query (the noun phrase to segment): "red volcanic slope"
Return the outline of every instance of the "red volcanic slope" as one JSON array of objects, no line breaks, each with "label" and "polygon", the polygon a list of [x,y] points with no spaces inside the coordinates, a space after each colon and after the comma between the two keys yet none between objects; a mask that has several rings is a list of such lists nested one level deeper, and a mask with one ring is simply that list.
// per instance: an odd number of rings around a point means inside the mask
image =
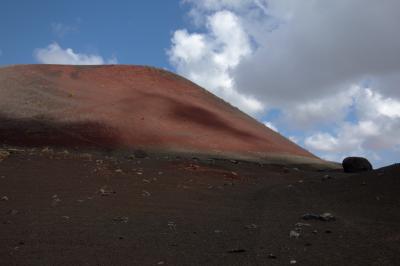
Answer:
[{"label": "red volcanic slope", "polygon": [[149,67],[116,65],[104,66],[25,65],[0,68],[0,144],[27,145],[86,146],[118,148],[143,148],[159,150],[188,151],[215,154],[232,154],[261,157],[268,156],[297,156],[319,160],[315,156],[205,90],[191,82],[170,72]]}]

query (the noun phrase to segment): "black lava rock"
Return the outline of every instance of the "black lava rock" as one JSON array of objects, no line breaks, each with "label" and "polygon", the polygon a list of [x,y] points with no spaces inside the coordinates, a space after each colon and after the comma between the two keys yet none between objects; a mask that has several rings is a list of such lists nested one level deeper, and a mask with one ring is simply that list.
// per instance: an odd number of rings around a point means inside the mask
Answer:
[{"label": "black lava rock", "polygon": [[366,158],[360,157],[348,157],[343,160],[342,165],[345,173],[354,173],[358,172],[369,171],[373,170],[373,168],[371,164]]}]

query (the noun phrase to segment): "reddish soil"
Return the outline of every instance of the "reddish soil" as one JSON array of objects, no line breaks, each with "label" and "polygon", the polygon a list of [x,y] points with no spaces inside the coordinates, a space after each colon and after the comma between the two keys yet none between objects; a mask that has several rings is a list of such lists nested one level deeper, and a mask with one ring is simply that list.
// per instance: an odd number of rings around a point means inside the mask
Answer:
[{"label": "reddish soil", "polygon": [[287,158],[294,156],[319,161],[315,156],[203,89],[189,81],[170,72],[149,67],[116,65],[110,66],[20,65],[0,68],[0,142],[4,144],[28,146],[90,147],[117,148],[129,149],[138,148],[153,150],[186,151],[222,155],[235,155],[257,158],[279,156]]}]

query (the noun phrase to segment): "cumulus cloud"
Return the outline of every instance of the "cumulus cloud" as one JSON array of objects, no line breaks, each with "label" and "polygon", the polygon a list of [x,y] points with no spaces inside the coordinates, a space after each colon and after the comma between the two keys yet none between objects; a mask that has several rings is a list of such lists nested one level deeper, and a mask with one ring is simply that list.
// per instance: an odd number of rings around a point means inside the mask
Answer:
[{"label": "cumulus cloud", "polygon": [[172,38],[172,45],[168,53],[170,61],[176,68],[178,73],[201,85],[227,101],[247,112],[253,114],[262,110],[263,106],[259,101],[254,98],[238,92],[236,88],[232,77],[229,72],[236,67],[243,58],[250,55],[251,51],[251,46],[250,41],[247,35],[243,30],[240,19],[230,11],[225,10],[217,12],[207,17],[207,21],[205,26],[208,31],[208,34],[196,33],[190,33],[186,30],[176,30]]},{"label": "cumulus cloud", "polygon": [[358,118],[356,122],[350,122],[344,121],[337,126],[336,133],[318,132],[307,137],[304,142],[306,147],[315,151],[321,152],[323,154],[331,153],[332,154],[341,154],[352,153],[356,152],[360,154],[364,154],[368,151],[376,153],[388,149],[393,149],[400,146],[400,140],[397,133],[400,132],[400,101],[392,98],[385,98],[380,93],[375,91],[370,88],[358,88],[354,95],[355,107],[355,113]]},{"label": "cumulus cloud", "polygon": [[44,48],[35,49],[34,53],[34,57],[39,63],[48,64],[56,64],[79,65],[92,65],[113,64],[117,64],[117,60],[114,56],[110,59],[106,60],[101,56],[94,54],[86,54],[78,53],[74,52],[71,48],[62,49],[57,43],[53,43]]},{"label": "cumulus cloud", "polygon": [[352,1],[340,0],[331,2],[319,1],[310,1],[270,0],[264,2],[268,8],[270,17],[267,23],[275,23],[276,27],[270,31],[259,31],[252,36],[258,45],[252,56],[243,60],[236,70],[235,77],[238,87],[260,97],[265,101],[272,101],[281,105],[290,104],[312,98],[316,99],[367,77],[380,79],[381,83],[385,83],[384,78],[385,74],[396,72],[397,77],[400,73],[400,37],[397,33],[400,22],[400,2],[395,0],[387,0],[384,5],[382,2],[357,0]]},{"label": "cumulus cloud", "polygon": [[336,158],[346,153],[369,154],[378,159],[378,152],[387,149],[397,149],[400,144],[394,135],[399,132],[400,72],[400,37],[397,30],[400,23],[400,2],[396,0],[375,1],[355,0],[320,1],[272,0],[183,0],[190,8],[189,15],[198,31],[190,32],[184,28],[175,32],[169,52],[170,60],[179,73],[200,84],[214,93],[251,114],[255,114],[260,118],[272,108],[280,110],[282,115],[269,123],[278,124],[280,129],[290,128],[301,129],[306,136],[290,136],[313,151],[330,158]]}]

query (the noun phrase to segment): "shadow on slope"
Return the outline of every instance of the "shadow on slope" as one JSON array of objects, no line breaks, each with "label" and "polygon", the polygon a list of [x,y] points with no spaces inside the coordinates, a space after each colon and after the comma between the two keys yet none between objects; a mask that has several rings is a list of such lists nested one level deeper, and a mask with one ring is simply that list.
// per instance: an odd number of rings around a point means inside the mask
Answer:
[{"label": "shadow on slope", "polygon": [[10,118],[0,114],[0,144],[34,147],[35,146],[73,147],[96,148],[94,147],[105,148],[116,148],[122,144],[117,130],[108,126],[93,122],[75,122],[67,123],[52,121],[46,118],[30,119],[20,119]]}]

